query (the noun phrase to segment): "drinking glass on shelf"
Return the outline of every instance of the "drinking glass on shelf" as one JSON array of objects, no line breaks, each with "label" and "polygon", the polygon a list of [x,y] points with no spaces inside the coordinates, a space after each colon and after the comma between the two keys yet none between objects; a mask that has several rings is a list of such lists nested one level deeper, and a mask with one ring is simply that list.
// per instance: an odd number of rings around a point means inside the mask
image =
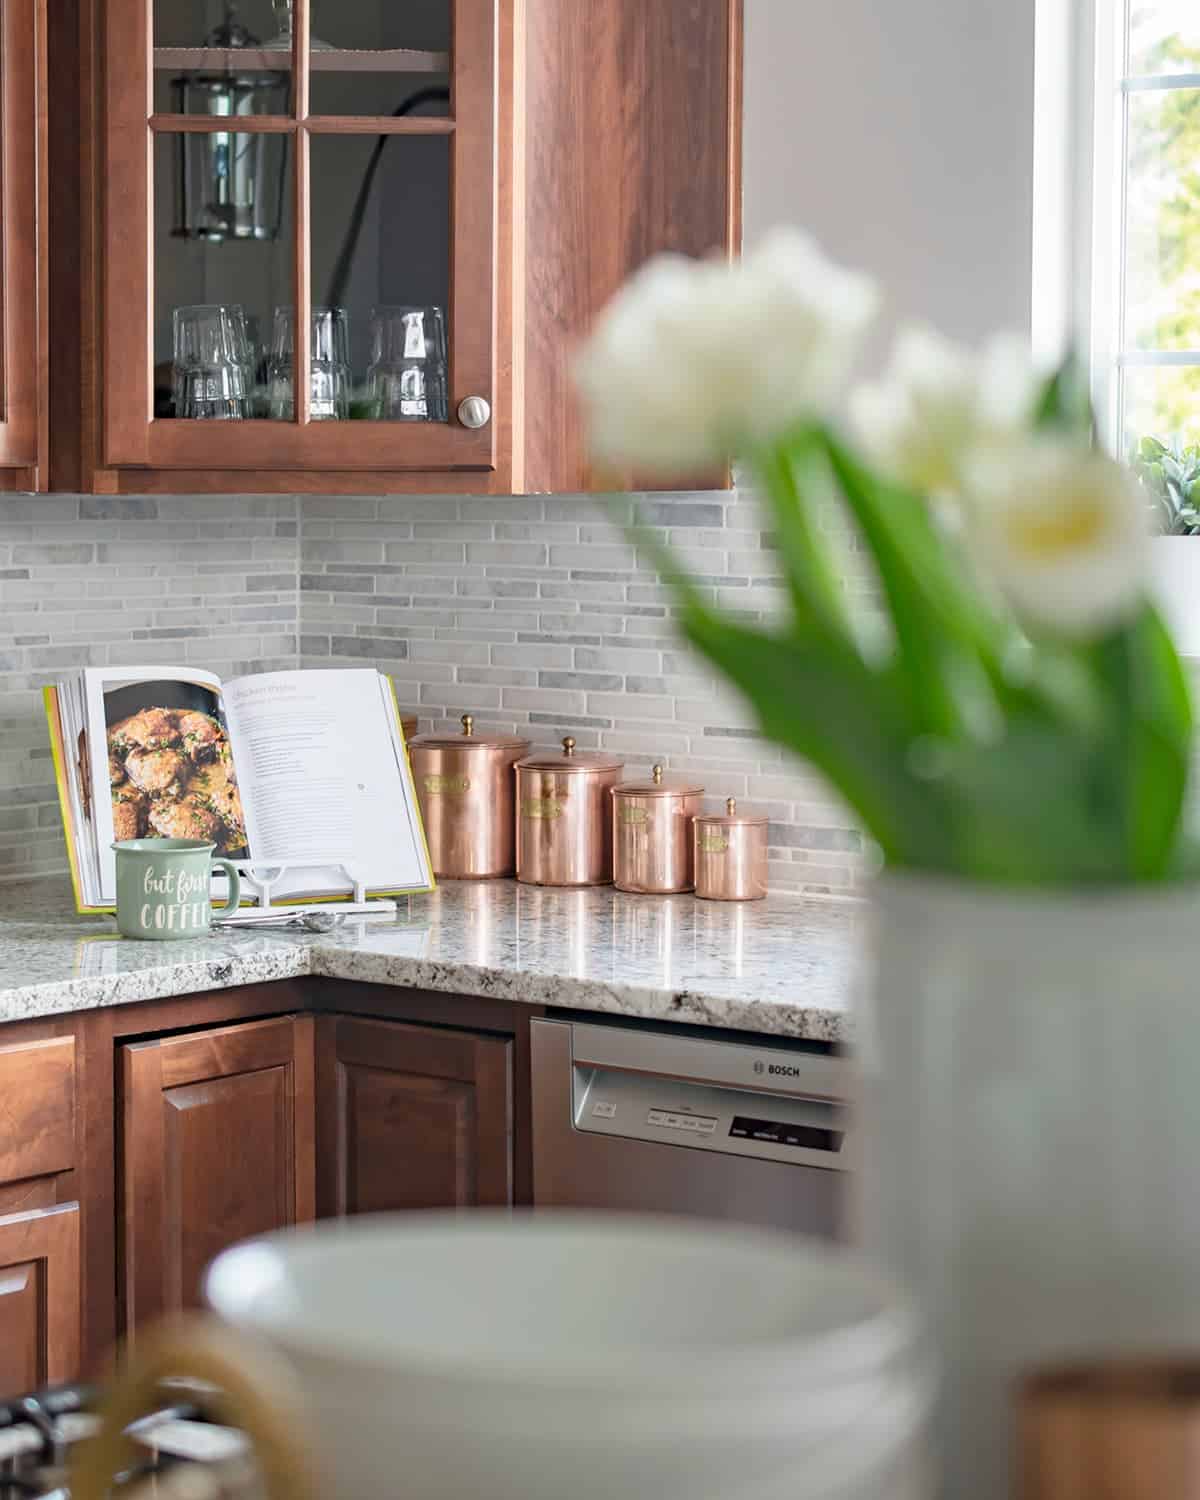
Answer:
[{"label": "drinking glass on shelf", "polygon": [[243,310],[239,305],[203,304],[178,307],[173,312],[173,378],[175,413],[178,418],[220,420],[243,419],[249,415],[248,382],[252,368]]},{"label": "drinking glass on shelf", "polygon": [[[310,355],[310,420],[344,420],[348,419],[350,381],[348,315],[344,308],[314,307],[311,311]],[[288,305],[275,308],[271,355],[268,370],[268,410],[270,418],[289,421],[294,416],[294,384],[295,310]]]},{"label": "drinking glass on shelf", "polygon": [[448,421],[446,334],[443,311],[440,307],[380,306],[372,314],[372,360],[367,372],[367,402],[370,417],[376,420],[401,421]]}]

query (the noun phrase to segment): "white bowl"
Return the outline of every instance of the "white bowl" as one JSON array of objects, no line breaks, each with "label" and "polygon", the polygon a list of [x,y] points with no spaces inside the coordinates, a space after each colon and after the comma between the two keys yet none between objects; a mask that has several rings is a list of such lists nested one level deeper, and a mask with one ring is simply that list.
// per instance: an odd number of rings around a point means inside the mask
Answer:
[{"label": "white bowl", "polygon": [[219,1315],[288,1356],[312,1410],[324,1491],[350,1499],[399,1492],[408,1500],[486,1496],[499,1500],[642,1500],[842,1496],[899,1497],[917,1493],[919,1437],[930,1395],[910,1307],[890,1283],[845,1254],[788,1236],[688,1221],[577,1215],[436,1214],[349,1220],[250,1241],[219,1256],[208,1273],[205,1295]]}]

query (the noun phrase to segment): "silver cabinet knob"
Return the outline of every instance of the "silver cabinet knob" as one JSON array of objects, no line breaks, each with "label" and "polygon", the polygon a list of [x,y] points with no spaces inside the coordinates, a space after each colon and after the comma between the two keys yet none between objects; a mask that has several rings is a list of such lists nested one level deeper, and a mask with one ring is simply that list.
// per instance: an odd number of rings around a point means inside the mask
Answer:
[{"label": "silver cabinet knob", "polygon": [[468,429],[481,429],[487,425],[491,417],[491,407],[487,399],[481,396],[474,395],[465,397],[458,406],[457,413],[460,423]]}]

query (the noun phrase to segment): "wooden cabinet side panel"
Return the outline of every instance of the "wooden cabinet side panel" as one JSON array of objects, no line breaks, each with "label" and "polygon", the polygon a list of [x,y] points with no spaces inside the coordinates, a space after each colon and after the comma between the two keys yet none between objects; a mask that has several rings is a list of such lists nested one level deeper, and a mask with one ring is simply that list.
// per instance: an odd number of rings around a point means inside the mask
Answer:
[{"label": "wooden cabinet side panel", "polygon": [[[588,458],[582,416],[571,382],[571,361],[601,308],[647,257],[668,250],[694,256],[734,252],[740,245],[740,100],[742,0],[682,0],[662,5],[639,0],[525,0],[526,47],[525,98],[524,365],[526,490],[574,493],[599,487]],[[725,487],[728,475],[685,476],[654,488]]]},{"label": "wooden cabinet side panel", "polygon": [[127,1330],[161,1315],[165,1309],[164,1272],[165,1177],[162,1054],[157,1043],[122,1048],[121,1213],[118,1252],[120,1308],[119,1322]]},{"label": "wooden cabinet side panel", "polygon": [[45,457],[46,364],[48,351],[46,264],[45,173],[46,168],[45,59],[46,27],[45,0],[7,0],[0,14],[0,211],[3,220],[0,313],[0,356],[3,360],[3,380],[0,395],[0,465],[20,469],[30,489],[42,482],[40,467]]},{"label": "wooden cabinet side panel", "polygon": [[80,1216],[78,1203],[68,1204],[0,1217],[0,1396],[19,1394],[39,1386],[76,1379],[79,1373],[81,1300],[80,1293]]}]

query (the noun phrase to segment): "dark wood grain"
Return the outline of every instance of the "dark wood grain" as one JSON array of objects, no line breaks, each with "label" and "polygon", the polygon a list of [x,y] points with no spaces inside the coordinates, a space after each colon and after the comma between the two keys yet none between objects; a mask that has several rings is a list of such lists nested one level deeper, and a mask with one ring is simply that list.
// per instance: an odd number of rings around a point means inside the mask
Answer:
[{"label": "dark wood grain", "polygon": [[0,1183],[10,1183],[70,1170],[75,1164],[75,1042],[71,1036],[6,1044],[0,1032]]},{"label": "dark wood grain", "polygon": [[109,1362],[123,1322],[128,1280],[124,1271],[124,1165],[121,1159],[120,1140],[124,1100],[120,1076],[123,1045],[167,1033],[179,1034],[303,1010],[307,993],[302,981],[280,981],[87,1012],[71,1018],[79,1043],[82,1077],[78,1093],[78,1125],[80,1148],[79,1195],[84,1205],[84,1249],[82,1267],[84,1302],[82,1363],[85,1374],[100,1376]]},{"label": "dark wood grain", "polygon": [[240,1239],[297,1222],[305,1214],[307,1192],[296,1183],[312,1181],[312,1062],[312,1023],[306,1018],[285,1017],[122,1047],[122,1117],[124,1333],[129,1336],[151,1319],[198,1303],[202,1270],[217,1252]]},{"label": "dark wood grain", "polygon": [[506,1040],[382,1021],[326,1017],[318,1021],[318,1213],[322,1216],[401,1210],[505,1205],[512,1202],[512,1088],[511,1045]]},{"label": "dark wood grain", "polygon": [[[733,253],[740,244],[739,122],[732,115],[740,100],[740,0],[674,0],[668,4],[648,4],[643,0],[527,0],[525,363],[526,487],[531,490],[569,491],[593,489],[599,482],[589,462],[582,417],[571,386],[570,365],[576,350],[598,313],[631,273],[655,253],[670,250],[694,256]],[[657,488],[694,487],[696,476],[678,481]],[[728,483],[727,476],[709,476],[709,483]]]},{"label": "dark wood grain", "polygon": [[28,488],[42,487],[45,478],[48,338],[47,239],[46,198],[40,186],[45,180],[47,143],[45,106],[46,31],[45,0],[6,0],[0,20],[0,286],[0,467],[18,472],[13,478]]},{"label": "dark wood grain", "polygon": [[0,1217],[0,1397],[24,1393],[39,1386],[74,1379],[79,1367],[80,1329],[80,1214],[77,1202]]}]

